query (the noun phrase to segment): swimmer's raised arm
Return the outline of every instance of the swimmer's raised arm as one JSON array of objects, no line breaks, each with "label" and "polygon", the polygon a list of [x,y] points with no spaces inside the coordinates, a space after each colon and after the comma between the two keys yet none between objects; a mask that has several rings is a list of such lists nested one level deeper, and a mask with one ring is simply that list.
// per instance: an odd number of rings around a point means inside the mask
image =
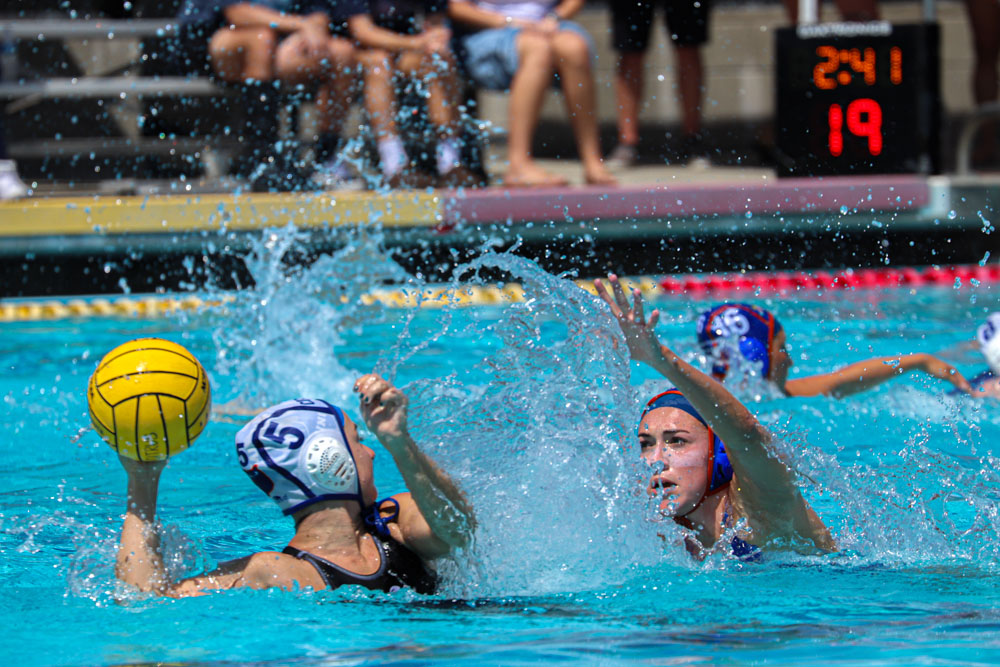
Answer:
[{"label": "swimmer's raised arm", "polygon": [[392,456],[410,493],[396,496],[400,503],[399,526],[408,545],[425,557],[432,558],[444,555],[453,548],[467,547],[475,527],[475,519],[472,507],[459,487],[414,441],[407,429],[408,397],[377,374],[368,374],[357,380],[354,389],[359,393],[361,414],[368,427]]},{"label": "swimmer's raised arm", "polygon": [[655,309],[646,321],[641,293],[637,290],[633,291],[634,306],[630,304],[616,276],[610,274],[609,279],[614,292],[611,296],[600,280],[594,281],[598,294],[610,307],[624,334],[633,360],[647,363],[671,381],[723,441],[734,473],[735,496],[767,540],[800,537],[811,541],[820,549],[834,549],[834,543],[824,524],[804,499],[796,486],[790,469],[770,447],[771,436],[751,412],[719,382],[687,363],[666,346],[659,343],[654,331],[660,313]]},{"label": "swimmer's raised arm", "polygon": [[812,396],[824,394],[839,398],[870,389],[886,381],[914,370],[921,371],[933,377],[946,380],[964,393],[971,393],[972,389],[967,379],[950,364],[930,354],[920,353],[894,357],[881,357],[853,363],[830,373],[816,375],[786,381],[784,388],[786,393],[791,396]]}]

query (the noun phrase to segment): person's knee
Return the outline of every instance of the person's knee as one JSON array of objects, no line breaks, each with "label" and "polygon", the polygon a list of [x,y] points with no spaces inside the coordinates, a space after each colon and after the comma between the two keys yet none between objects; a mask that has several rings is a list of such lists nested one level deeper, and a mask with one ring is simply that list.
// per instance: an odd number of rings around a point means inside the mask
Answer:
[{"label": "person's knee", "polygon": [[385,75],[391,72],[390,59],[390,54],[386,51],[379,49],[365,49],[356,52],[355,57],[357,61],[368,75]]},{"label": "person's knee", "polygon": [[577,66],[589,66],[590,60],[590,48],[586,39],[577,33],[572,31],[561,31],[555,34],[552,41],[555,55],[560,61]]},{"label": "person's knee", "polygon": [[531,31],[521,31],[518,36],[517,41],[517,48],[521,67],[526,63],[531,63],[534,67],[541,63],[552,63],[553,53],[551,39],[547,36]]},{"label": "person's knee", "polygon": [[333,37],[328,40],[327,45],[328,54],[331,62],[338,66],[345,67],[350,67],[354,65],[357,59],[358,51],[351,42],[345,39]]},{"label": "person's knee", "polygon": [[279,41],[279,37],[275,30],[267,27],[258,27],[253,33],[250,42],[253,48],[264,50],[269,52],[273,52],[277,46]]}]

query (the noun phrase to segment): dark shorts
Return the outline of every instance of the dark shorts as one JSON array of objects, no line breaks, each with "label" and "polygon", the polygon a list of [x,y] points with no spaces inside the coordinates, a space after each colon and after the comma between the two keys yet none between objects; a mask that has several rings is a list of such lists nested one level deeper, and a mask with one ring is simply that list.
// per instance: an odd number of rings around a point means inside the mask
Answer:
[{"label": "dark shorts", "polygon": [[[612,46],[617,52],[624,53],[644,52],[648,45],[654,14],[654,0],[630,0],[618,1],[612,0],[611,7],[613,25],[612,38]],[[710,6],[709,0],[661,0],[665,10],[665,18],[668,34],[676,46],[698,46],[708,41],[709,14]]]}]

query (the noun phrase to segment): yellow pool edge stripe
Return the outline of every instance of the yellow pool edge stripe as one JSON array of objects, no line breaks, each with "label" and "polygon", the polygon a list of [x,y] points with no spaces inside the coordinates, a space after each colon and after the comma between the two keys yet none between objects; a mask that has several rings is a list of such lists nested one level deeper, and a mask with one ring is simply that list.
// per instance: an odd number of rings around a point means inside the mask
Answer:
[{"label": "yellow pool edge stripe", "polygon": [[220,230],[243,231],[282,227],[292,222],[300,229],[309,229],[379,223],[386,227],[434,227],[443,220],[444,198],[437,193],[395,191],[385,194],[365,192],[340,192],[297,194],[198,194],[32,198],[0,202],[0,238],[64,235],[171,233]]},{"label": "yellow pool edge stripe", "polygon": [[[211,297],[164,295],[141,295],[130,297],[83,299],[52,298],[35,300],[8,299],[0,301],[0,322],[54,321],[63,319],[114,316],[154,318],[182,311],[195,312],[219,307],[236,300],[230,293]],[[526,298],[524,288],[518,282],[501,285],[469,285],[456,288],[449,286],[433,286],[422,288],[374,289],[362,295],[359,300],[365,305],[380,305],[390,308],[435,308],[497,305],[523,302]],[[621,279],[626,289],[639,288],[645,297],[653,296],[660,291],[656,281],[649,277]],[[577,286],[595,295],[596,289],[592,280],[576,280]]]}]

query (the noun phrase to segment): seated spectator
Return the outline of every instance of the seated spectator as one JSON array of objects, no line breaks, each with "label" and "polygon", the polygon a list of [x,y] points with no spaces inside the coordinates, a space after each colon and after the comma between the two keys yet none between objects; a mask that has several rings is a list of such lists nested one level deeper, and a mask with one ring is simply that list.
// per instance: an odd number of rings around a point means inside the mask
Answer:
[{"label": "seated spectator", "polygon": [[551,0],[450,0],[449,12],[456,25],[461,56],[472,80],[483,88],[509,91],[508,136],[509,165],[503,183],[513,186],[546,186],[565,185],[565,180],[542,169],[532,158],[532,139],[538,122],[543,96],[552,83],[554,74],[558,74],[587,184],[612,185],[617,182],[603,164],[595,108],[595,87],[591,61],[593,50],[590,37],[582,27],[568,20],[582,8],[583,0],[562,0],[557,4]]},{"label": "seated spectator", "polygon": [[319,84],[317,104],[320,114],[316,152],[318,162],[335,169],[342,122],[349,106],[353,85],[354,48],[348,36],[347,20],[366,12],[364,0],[260,0],[250,3],[227,0],[186,0],[179,17],[180,40],[174,60],[183,60],[184,70],[196,73],[213,73],[224,81],[239,84],[245,93],[243,101],[246,123],[241,133],[253,161],[275,164],[273,152],[277,136],[275,119],[280,84]]},{"label": "seated spectator", "polygon": [[455,60],[450,48],[451,33],[444,14],[431,0],[424,2],[424,22],[420,24],[412,3],[402,0],[369,0],[370,15],[352,18],[350,24],[351,33],[362,47],[357,56],[362,69],[365,105],[375,136],[381,170],[387,184],[393,187],[401,186],[424,187],[431,185],[411,163],[397,126],[396,75],[400,74],[421,88],[421,95],[426,98],[428,117],[437,134],[436,165],[441,185],[451,187],[472,186],[481,179],[460,163],[462,143],[459,110],[459,85]]}]

